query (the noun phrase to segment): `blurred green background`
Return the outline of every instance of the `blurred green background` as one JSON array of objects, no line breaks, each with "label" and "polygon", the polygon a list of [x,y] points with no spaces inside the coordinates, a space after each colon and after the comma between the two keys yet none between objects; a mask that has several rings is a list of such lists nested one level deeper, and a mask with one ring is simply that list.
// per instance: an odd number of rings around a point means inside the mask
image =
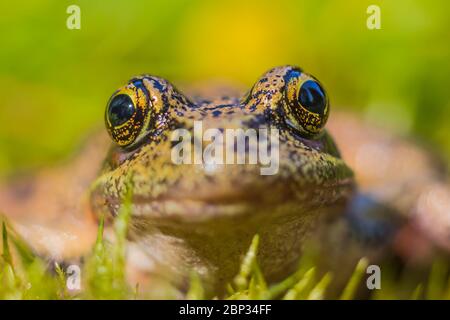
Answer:
[{"label": "blurred green background", "polygon": [[[148,73],[162,76],[177,84],[213,78],[227,79],[250,86],[265,69],[284,64],[297,64],[320,79],[326,85],[333,107],[353,109],[402,133],[414,135],[442,153],[450,164],[449,38],[449,1],[394,1],[380,0],[330,1],[323,0],[239,1],[184,0],[146,1],[91,1],[34,0],[14,2],[4,0],[0,5],[1,14],[0,85],[2,96],[0,100],[0,175],[50,162],[66,154],[78,144],[92,128],[102,125],[105,105],[111,93],[135,74]],[[367,6],[375,3],[381,7],[381,30],[367,30]],[[66,29],[67,7],[76,3],[81,9],[81,30]]]}]

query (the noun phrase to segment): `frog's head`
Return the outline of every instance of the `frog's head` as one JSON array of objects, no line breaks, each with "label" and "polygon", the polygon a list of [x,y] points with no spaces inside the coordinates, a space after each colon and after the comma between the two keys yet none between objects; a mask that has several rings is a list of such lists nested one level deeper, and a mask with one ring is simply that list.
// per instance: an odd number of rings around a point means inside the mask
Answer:
[{"label": "frog's head", "polygon": [[[115,216],[129,187],[132,192],[132,219],[138,227],[148,224],[165,224],[169,221],[204,221],[214,217],[247,216],[262,212],[284,215],[294,214],[303,215],[312,214],[316,208],[331,208],[345,199],[352,187],[352,172],[341,159],[333,140],[324,128],[330,111],[329,100],[320,82],[297,67],[285,66],[272,69],[263,75],[246,95],[236,97],[219,95],[212,99],[185,96],[166,80],[147,75],[134,78],[113,94],[107,105],[105,116],[106,126],[113,142],[101,175],[93,185],[91,199],[95,212]],[[208,135],[207,129],[217,129],[214,134],[222,134],[225,140],[227,129],[241,129],[247,134],[251,128],[258,138],[263,129],[278,129],[279,138],[270,151],[278,153],[273,163],[261,163],[256,151],[257,164],[250,164],[247,157],[244,164],[235,164],[237,157],[264,146],[249,138],[243,148],[225,148],[223,157],[225,164],[204,163],[200,154],[207,152],[208,142],[202,140],[202,133]],[[180,133],[185,136],[186,132],[194,138],[185,145],[184,152],[192,151],[193,155],[188,157],[192,164],[180,163],[174,157],[180,150],[178,140]],[[271,166],[273,171],[262,175],[261,168]],[[200,142],[200,149],[193,145]]]}]

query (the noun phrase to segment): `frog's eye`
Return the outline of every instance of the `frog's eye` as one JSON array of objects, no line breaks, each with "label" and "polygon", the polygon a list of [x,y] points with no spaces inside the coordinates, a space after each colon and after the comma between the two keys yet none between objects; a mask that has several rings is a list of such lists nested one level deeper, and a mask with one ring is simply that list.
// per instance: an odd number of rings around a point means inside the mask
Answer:
[{"label": "frog's eye", "polygon": [[124,94],[121,94],[114,96],[109,104],[107,112],[107,116],[112,126],[116,127],[121,125],[130,120],[135,112],[134,104],[132,100],[128,95]]},{"label": "frog's eye", "polygon": [[308,136],[312,136],[318,134],[324,127],[329,115],[329,105],[328,98],[323,88],[317,80],[311,76],[298,70],[292,70],[286,77],[286,90],[285,94],[286,100],[286,122],[296,130]]},{"label": "frog's eye", "polygon": [[149,117],[149,95],[147,90],[140,79],[131,82],[126,86],[113,94],[108,103],[105,114],[105,121],[107,129],[111,137],[119,146],[126,147],[132,146],[135,143],[145,134],[145,129],[148,123]]},{"label": "frog's eye", "polygon": [[324,91],[318,82],[312,80],[308,80],[302,84],[299,91],[298,100],[301,106],[305,107],[309,111],[318,114],[323,114],[325,110],[327,101],[326,100],[325,93]]}]

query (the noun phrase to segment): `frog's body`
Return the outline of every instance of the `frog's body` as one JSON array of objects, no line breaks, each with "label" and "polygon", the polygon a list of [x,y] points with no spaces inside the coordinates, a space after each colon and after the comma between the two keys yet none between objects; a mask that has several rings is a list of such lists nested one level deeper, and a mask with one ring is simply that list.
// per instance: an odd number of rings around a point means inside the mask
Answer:
[{"label": "frog's body", "polygon": [[[162,78],[147,76],[135,78],[114,94],[106,117],[107,127],[115,143],[112,148],[105,134],[96,135],[73,162],[57,169],[42,170],[33,177],[5,186],[0,193],[0,208],[16,221],[16,229],[39,251],[58,259],[76,257],[89,249],[95,237],[96,223],[94,217],[114,218],[128,187],[132,188],[132,216],[129,229],[130,249],[129,256],[131,275],[146,273],[156,276],[166,276],[180,284],[191,269],[197,270],[213,288],[219,288],[237,272],[239,259],[248,247],[252,237],[257,233],[261,235],[260,258],[263,271],[269,279],[277,279],[292,271],[298,261],[304,241],[330,218],[348,213],[359,222],[359,211],[378,207],[372,203],[382,203],[407,217],[415,216],[411,225],[442,246],[449,246],[449,194],[439,172],[428,155],[405,140],[394,137],[345,115],[333,116],[330,128],[343,152],[343,158],[356,169],[356,177],[367,197],[356,192],[353,173],[342,159],[329,133],[322,129],[327,119],[329,108],[327,98],[310,108],[294,105],[292,100],[299,99],[299,86],[318,81],[297,68],[288,66],[273,69],[260,78],[246,96],[231,95],[188,99]],[[204,128],[226,129],[275,128],[279,130],[279,173],[274,175],[260,175],[259,166],[246,164],[219,166],[212,171],[199,164],[175,164],[171,158],[173,129],[193,129],[194,121],[201,121]],[[124,122],[111,117],[110,111],[118,96],[122,103],[129,95],[134,106],[134,115]],[[393,230],[398,248],[403,251],[406,231]],[[441,202],[439,207],[426,201],[433,189]],[[367,198],[375,200],[369,204],[358,200]],[[371,155],[384,157],[373,163]],[[337,247],[344,247],[345,243],[331,243]],[[395,161],[409,157],[408,163]],[[441,228],[429,227],[438,222]],[[101,164],[106,153],[108,158]]]}]

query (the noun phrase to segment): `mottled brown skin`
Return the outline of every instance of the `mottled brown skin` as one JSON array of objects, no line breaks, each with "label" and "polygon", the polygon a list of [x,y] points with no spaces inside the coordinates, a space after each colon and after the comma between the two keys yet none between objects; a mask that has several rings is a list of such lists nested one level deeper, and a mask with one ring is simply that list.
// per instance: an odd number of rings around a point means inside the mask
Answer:
[{"label": "mottled brown skin", "polygon": [[[91,200],[94,212],[98,215],[115,216],[127,189],[127,177],[131,177],[132,195],[132,217],[129,235],[162,270],[170,270],[182,278],[193,268],[221,288],[238,270],[239,259],[248,247],[252,237],[258,232],[261,237],[261,265],[269,279],[277,279],[293,270],[299,258],[304,241],[323,215],[341,212],[353,189],[353,174],[341,159],[333,141],[326,131],[318,132],[313,136],[304,134],[299,127],[290,125],[286,121],[295,107],[289,105],[288,77],[301,71],[291,67],[274,68],[261,77],[246,96],[187,99],[165,80],[149,76],[140,78],[154,103],[149,112],[156,110],[151,116],[145,138],[130,147],[113,146],[101,175],[94,183]],[[276,128],[280,131],[280,154],[279,173],[271,176],[261,176],[258,165],[222,165],[214,172],[206,171],[202,165],[179,165],[172,162],[170,135],[174,129],[182,128],[192,131],[194,120],[202,120],[203,128],[240,129],[269,127]],[[158,105],[158,101],[164,101],[163,105]],[[303,73],[301,77],[311,77]],[[128,86],[134,87],[132,80]]]},{"label": "mottled brown skin", "polygon": [[[294,88],[303,77],[313,78],[293,67],[287,66],[273,69],[261,77],[246,95],[231,94],[229,89],[225,97],[212,90],[214,96],[185,96],[164,79],[150,76],[137,77],[120,91],[137,92],[138,100],[150,107],[142,110],[142,118],[133,121],[133,128],[139,124],[143,130],[109,132],[115,141],[107,153],[107,139],[101,134],[87,145],[74,161],[56,169],[41,170],[31,181],[27,178],[0,188],[0,209],[10,216],[19,232],[40,252],[58,259],[75,257],[89,250],[95,235],[96,223],[92,217],[104,216],[113,221],[128,187],[132,188],[132,217],[129,230],[128,267],[131,282],[156,279],[165,277],[183,289],[190,270],[196,270],[215,293],[236,274],[241,256],[247,249],[253,236],[257,233],[261,236],[259,257],[263,271],[270,281],[284,276],[295,268],[306,239],[321,229],[330,234],[325,222],[346,214],[350,210],[347,203],[362,194],[356,192],[352,171],[341,158],[329,133],[323,129],[328,113],[321,116],[309,115],[303,110],[293,110],[292,100],[296,93]],[[395,246],[407,256],[411,255],[410,241],[420,239],[420,245],[428,246],[429,239],[443,247],[449,247],[449,193],[444,180],[428,154],[404,139],[398,138],[349,115],[338,114],[331,117],[331,130],[342,150],[344,159],[355,168],[356,178],[362,185],[361,192],[408,218],[407,228],[396,229],[392,238]],[[260,176],[259,167],[254,165],[227,165],[214,172],[206,172],[201,165],[176,165],[170,159],[170,133],[177,128],[192,129],[193,120],[202,120],[205,128],[249,128],[272,127],[280,130],[280,165],[278,175]],[[348,228],[344,227],[344,236],[330,237],[328,248],[330,257],[349,254]],[[428,200],[431,190],[439,190],[430,195],[439,198],[438,207]],[[385,157],[381,174],[379,163],[372,161],[381,154]],[[379,155],[371,156],[369,145],[381,148]],[[145,91],[132,85],[137,80],[145,86]],[[375,248],[383,246],[387,241],[375,240]],[[100,171],[101,158],[108,153]],[[398,164],[407,154],[409,161]],[[301,72],[295,76],[288,76],[292,71]]]}]

